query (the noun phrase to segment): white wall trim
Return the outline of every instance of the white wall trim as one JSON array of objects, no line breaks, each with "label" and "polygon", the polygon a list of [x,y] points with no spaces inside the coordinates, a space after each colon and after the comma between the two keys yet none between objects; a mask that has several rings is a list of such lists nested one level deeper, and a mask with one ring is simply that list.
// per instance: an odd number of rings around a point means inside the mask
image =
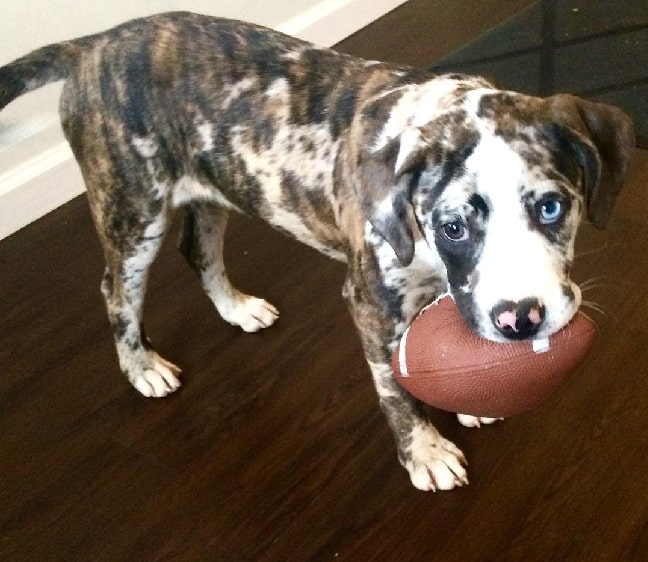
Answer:
[{"label": "white wall trim", "polygon": [[408,0],[325,0],[277,27],[280,31],[303,39],[319,45],[329,47],[349,36],[402,4]]},{"label": "white wall trim", "polygon": [[69,146],[65,143],[61,143],[36,155],[31,159],[8,171],[0,176],[0,198],[6,195],[50,169],[54,168],[69,159],[73,157]]},{"label": "white wall trim", "polygon": [[[66,143],[59,140],[54,145],[35,154],[15,167],[0,174],[0,239],[4,238],[70,200],[84,191],[81,175]],[[282,31],[322,46],[331,46],[402,4],[407,0],[324,0],[276,27]]]},{"label": "white wall trim", "polygon": [[0,177],[0,240],[83,193],[85,189],[80,171],[67,144],[61,143],[17,167]]}]

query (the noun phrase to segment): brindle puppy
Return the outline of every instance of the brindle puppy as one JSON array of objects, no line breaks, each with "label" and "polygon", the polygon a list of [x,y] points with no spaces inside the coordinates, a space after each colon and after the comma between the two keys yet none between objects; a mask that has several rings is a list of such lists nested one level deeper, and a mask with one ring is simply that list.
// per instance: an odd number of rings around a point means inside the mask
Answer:
[{"label": "brindle puppy", "polygon": [[[0,69],[0,108],[20,95],[55,80],[65,80],[61,103],[62,126],[84,176],[92,212],[105,255],[106,269],[102,285],[122,371],[144,396],[165,396],[179,387],[179,369],[158,355],[144,337],[141,321],[147,274],[176,207],[186,211],[181,250],[200,275],[205,290],[224,319],[251,332],[271,325],[279,314],[273,305],[239,291],[229,283],[222,260],[223,236],[230,210],[259,218],[332,257],[349,263],[343,291],[363,344],[383,408],[396,439],[398,455],[417,489],[448,489],[467,482],[463,454],[429,423],[424,406],[405,393],[394,381],[389,359],[397,340],[421,306],[449,287],[468,324],[479,334],[497,340],[546,336],[566,325],[580,304],[580,290],[569,278],[577,226],[583,212],[599,227],[606,223],[625,174],[635,140],[629,118],[617,109],[564,95],[541,99],[499,90],[484,79],[459,75],[434,76],[416,69],[353,58],[254,25],[186,13],[171,13],[132,21],[104,33],[45,47]],[[485,421],[461,415],[462,423],[472,425]]]}]

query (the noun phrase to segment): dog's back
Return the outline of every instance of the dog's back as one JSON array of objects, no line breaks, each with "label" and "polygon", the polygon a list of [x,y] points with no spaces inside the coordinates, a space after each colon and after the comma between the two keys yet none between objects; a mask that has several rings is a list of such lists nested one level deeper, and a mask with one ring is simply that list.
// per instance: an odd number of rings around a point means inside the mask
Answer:
[{"label": "dog's back", "polygon": [[[359,109],[374,93],[430,79],[428,72],[360,59],[331,51],[253,24],[183,12],[174,12],[133,20],[102,33],[44,47],[0,69],[0,109],[20,95],[55,80],[66,80],[61,100],[61,118],[65,135],[82,169],[89,191],[93,191],[93,178],[109,153],[120,161],[121,174],[136,174],[140,157],[154,161],[159,184],[170,185],[175,206],[200,198],[212,200],[266,221],[324,252],[339,257],[342,243],[331,228],[339,222],[339,209],[331,202],[349,199],[345,194],[333,194],[339,144],[359,114]],[[290,183],[290,199],[278,194]],[[318,186],[316,192],[303,186]],[[263,176],[264,190],[258,183]]]}]

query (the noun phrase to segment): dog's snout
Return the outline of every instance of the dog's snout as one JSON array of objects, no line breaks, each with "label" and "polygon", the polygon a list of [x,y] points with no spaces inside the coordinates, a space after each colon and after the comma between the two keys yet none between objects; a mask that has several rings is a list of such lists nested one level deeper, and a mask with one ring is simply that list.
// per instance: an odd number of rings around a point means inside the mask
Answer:
[{"label": "dog's snout", "polygon": [[527,298],[518,302],[508,301],[502,301],[495,306],[491,312],[491,318],[498,331],[507,338],[518,340],[530,338],[538,332],[545,318],[545,307],[535,298]]}]

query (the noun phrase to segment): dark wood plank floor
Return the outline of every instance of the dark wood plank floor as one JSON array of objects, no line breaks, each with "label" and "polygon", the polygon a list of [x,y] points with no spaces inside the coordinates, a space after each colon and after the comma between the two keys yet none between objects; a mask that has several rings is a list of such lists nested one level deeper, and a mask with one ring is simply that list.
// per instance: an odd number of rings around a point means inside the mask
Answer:
[{"label": "dark wood plank floor", "polygon": [[[141,398],[119,374],[98,285],[102,270],[99,246],[82,196],[0,244],[0,560],[180,560],[500,561],[505,560],[645,560],[648,554],[648,321],[648,152],[639,153],[611,226],[602,233],[583,226],[576,279],[597,281],[586,297],[602,306],[598,344],[584,366],[555,398],[535,411],[477,431],[460,427],[450,414],[437,413],[437,426],[464,450],[470,461],[470,486],[438,494],[417,492],[397,462],[391,438],[380,413],[360,348],[339,292],[345,268],[245,218],[232,221],[227,259],[233,279],[244,289],[268,298],[283,311],[277,326],[257,335],[245,335],[221,321],[169,240],[153,271],[145,316],[151,336],[163,354],[184,367],[184,389],[164,401]],[[470,0],[453,2],[415,0],[342,44],[340,49],[370,57],[424,65],[528,3],[524,1]]]}]

